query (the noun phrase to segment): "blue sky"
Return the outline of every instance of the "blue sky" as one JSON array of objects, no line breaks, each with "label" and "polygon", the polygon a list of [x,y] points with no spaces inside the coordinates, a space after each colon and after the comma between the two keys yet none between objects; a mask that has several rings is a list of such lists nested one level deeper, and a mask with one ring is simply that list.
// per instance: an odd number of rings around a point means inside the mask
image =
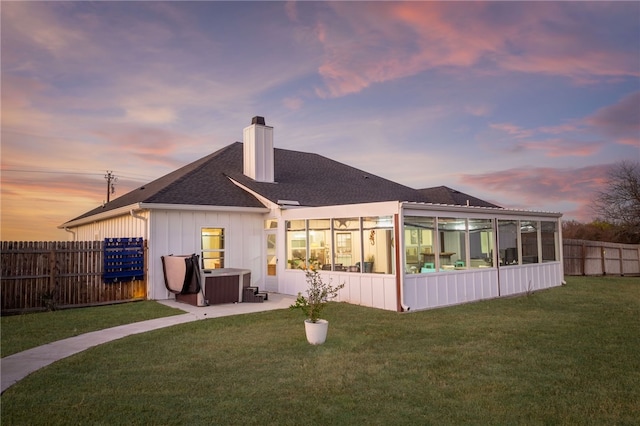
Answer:
[{"label": "blue sky", "polygon": [[242,138],[242,130],[254,115],[262,115],[274,129],[276,147],[317,153],[415,188],[446,185],[510,208],[563,212],[566,219],[593,220],[589,201],[602,186],[608,166],[622,160],[640,161],[640,2],[629,2],[2,2],[2,229],[2,240],[39,240],[68,238],[57,226],[106,200],[105,172],[111,169],[118,178],[115,197]]}]

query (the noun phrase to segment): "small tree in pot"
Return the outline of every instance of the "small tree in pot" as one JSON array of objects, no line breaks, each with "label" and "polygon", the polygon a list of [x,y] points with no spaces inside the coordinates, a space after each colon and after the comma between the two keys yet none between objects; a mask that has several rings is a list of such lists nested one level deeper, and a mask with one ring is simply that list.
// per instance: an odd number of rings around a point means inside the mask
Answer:
[{"label": "small tree in pot", "polygon": [[308,287],[306,291],[306,297],[299,292],[295,303],[289,309],[301,309],[306,316],[305,327],[308,342],[312,344],[321,344],[325,342],[328,326],[328,321],[319,318],[321,313],[330,299],[337,297],[339,291],[344,287],[344,283],[333,287],[330,282],[324,282],[319,272],[313,268],[305,269],[305,274]]}]

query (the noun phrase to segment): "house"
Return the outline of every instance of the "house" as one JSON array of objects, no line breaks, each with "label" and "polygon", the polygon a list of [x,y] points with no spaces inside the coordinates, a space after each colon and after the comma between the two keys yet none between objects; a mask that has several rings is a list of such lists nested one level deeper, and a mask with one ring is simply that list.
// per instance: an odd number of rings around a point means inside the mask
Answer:
[{"label": "house", "polygon": [[418,310],[510,295],[560,285],[563,279],[561,236],[561,214],[506,209],[444,186],[417,190],[316,154],[274,148],[273,128],[266,125],[263,117],[255,117],[243,133],[243,143],[236,142],[90,211],[61,225],[76,240],[98,240],[117,237],[142,237],[148,241],[147,298],[154,299],[174,298],[164,285],[161,257],[171,254],[199,254],[204,269],[239,268],[251,271],[251,283],[267,291],[294,295],[306,289],[303,267],[315,262],[328,279],[346,284],[339,296],[340,301],[395,311]]}]

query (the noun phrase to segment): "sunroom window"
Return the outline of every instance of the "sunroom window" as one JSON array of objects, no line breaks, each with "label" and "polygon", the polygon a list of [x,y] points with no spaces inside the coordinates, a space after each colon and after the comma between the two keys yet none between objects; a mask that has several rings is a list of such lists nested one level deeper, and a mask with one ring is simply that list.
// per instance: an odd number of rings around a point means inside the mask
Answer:
[{"label": "sunroom window", "polygon": [[331,240],[330,219],[311,219],[308,221],[309,233],[309,248],[310,252],[309,261],[312,265],[316,265],[323,270],[331,270]]},{"label": "sunroom window", "polygon": [[305,220],[293,220],[286,222],[287,236],[286,242],[287,252],[287,269],[302,269],[306,268],[307,253],[306,248],[306,225]]},{"label": "sunroom window", "polygon": [[458,269],[463,269],[467,267],[466,260],[466,219],[456,218],[438,218],[438,228],[440,239],[440,269],[447,271]]},{"label": "sunroom window", "polygon": [[545,221],[541,221],[542,261],[543,262],[550,262],[558,260],[558,226],[557,222]]},{"label": "sunroom window", "polygon": [[494,239],[493,228],[493,219],[469,219],[469,238],[470,268],[484,268],[493,266]]},{"label": "sunroom window", "polygon": [[501,265],[519,265],[518,246],[518,221],[514,220],[499,220],[498,222],[499,256]]},{"label": "sunroom window", "polygon": [[360,261],[361,263],[361,244],[360,221],[358,217],[351,217],[349,218],[341,218],[333,220],[334,236],[334,270],[338,271],[357,272],[361,272]]},{"label": "sunroom window", "polygon": [[393,216],[383,216],[309,219],[305,220],[290,220],[285,222],[286,231],[287,269],[302,269],[313,266],[328,271],[332,270],[342,272],[390,274],[395,273],[394,223]]},{"label": "sunroom window", "polygon": [[424,273],[436,271],[436,257],[439,252],[436,247],[435,234],[435,219],[432,217],[406,216],[404,222],[405,267],[405,272],[410,273]]},{"label": "sunroom window", "polygon": [[363,266],[360,272],[369,273],[377,273],[392,274],[395,270],[395,253],[393,245],[393,220],[392,216],[377,216],[373,217],[364,217],[362,221],[363,245]]},{"label": "sunroom window", "polygon": [[539,258],[538,255],[538,232],[539,222],[535,221],[520,221],[520,225],[522,246],[522,264],[529,264],[538,263]]}]

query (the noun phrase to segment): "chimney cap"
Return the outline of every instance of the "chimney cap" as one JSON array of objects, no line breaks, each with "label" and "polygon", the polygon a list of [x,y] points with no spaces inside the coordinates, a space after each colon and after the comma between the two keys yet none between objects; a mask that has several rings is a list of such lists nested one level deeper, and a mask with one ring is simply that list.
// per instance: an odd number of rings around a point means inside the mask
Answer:
[{"label": "chimney cap", "polygon": [[256,124],[261,125],[265,125],[265,118],[261,116],[254,116],[252,119],[251,123],[252,125]]}]

